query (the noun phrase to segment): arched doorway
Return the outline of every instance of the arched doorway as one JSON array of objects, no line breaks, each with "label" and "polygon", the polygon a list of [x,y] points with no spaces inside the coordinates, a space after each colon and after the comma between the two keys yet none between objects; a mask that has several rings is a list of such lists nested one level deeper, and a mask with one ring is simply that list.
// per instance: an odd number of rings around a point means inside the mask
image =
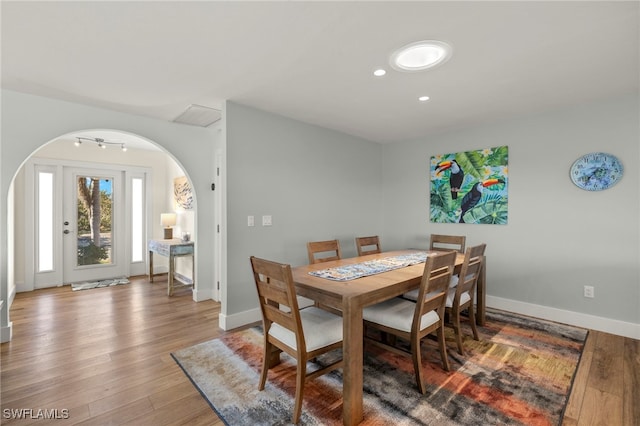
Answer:
[{"label": "arched doorway", "polygon": [[[13,235],[15,222],[22,219],[15,217],[15,180],[21,167],[46,142],[75,130],[105,128],[136,135],[154,143],[179,164],[192,185],[196,206],[194,211],[193,238],[195,245],[195,262],[196,288],[192,295],[193,301],[218,300],[220,293],[214,285],[214,251],[215,223],[214,199],[210,184],[217,181],[212,169],[215,148],[220,146],[224,150],[224,122],[205,128],[174,123],[59,100],[2,90],[2,130],[0,168],[0,342],[11,341],[12,325],[9,313],[17,286],[24,283],[19,282],[15,274],[16,254],[24,253],[24,245]],[[153,220],[154,232],[157,225],[160,234],[160,216]]]},{"label": "arched doorway", "polygon": [[[93,129],[74,132],[55,138],[34,152],[17,173],[12,184],[13,203],[13,221],[12,228],[14,244],[10,267],[13,271],[17,292],[25,291],[83,280],[146,274],[147,264],[146,240],[161,235],[160,213],[175,212],[178,218],[176,230],[178,236],[183,231],[196,235],[195,212],[174,206],[172,183],[177,176],[188,179],[183,169],[171,155],[145,138],[121,131]],[[101,218],[99,236],[92,238],[87,221],[80,212],[84,205],[79,194],[80,181],[98,187],[96,200],[106,199],[107,205],[101,208],[101,212],[110,211]],[[80,255],[95,247],[99,248],[105,256],[100,255],[95,263],[86,263],[87,255]],[[192,270],[192,265],[182,265],[183,270]],[[48,199],[50,204],[41,209]]]}]

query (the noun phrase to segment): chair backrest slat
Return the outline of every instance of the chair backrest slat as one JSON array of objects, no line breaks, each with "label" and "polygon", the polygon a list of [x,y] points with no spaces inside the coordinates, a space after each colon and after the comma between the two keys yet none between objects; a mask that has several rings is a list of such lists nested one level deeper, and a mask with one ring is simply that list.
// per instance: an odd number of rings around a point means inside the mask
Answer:
[{"label": "chair backrest slat", "polygon": [[[334,260],[338,260],[342,258],[341,251],[339,242],[336,238],[336,240],[319,241],[313,242],[308,242],[307,244],[309,263],[312,264],[330,261]],[[324,253],[325,255],[329,252],[333,253],[331,255],[320,257],[315,255]]]},{"label": "chair backrest slat", "polygon": [[450,235],[435,234],[431,234],[430,239],[430,250],[444,250],[446,251],[453,250],[464,254],[465,250],[466,236]]},{"label": "chair backrest slat", "polygon": [[356,247],[359,256],[378,253],[382,252],[380,242],[378,236],[371,236],[369,237],[356,237]]}]

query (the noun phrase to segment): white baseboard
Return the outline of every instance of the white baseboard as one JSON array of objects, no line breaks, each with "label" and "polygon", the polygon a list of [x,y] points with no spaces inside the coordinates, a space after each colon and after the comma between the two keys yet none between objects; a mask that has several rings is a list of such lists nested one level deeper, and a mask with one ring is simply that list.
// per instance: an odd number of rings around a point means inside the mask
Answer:
[{"label": "white baseboard", "polygon": [[16,283],[16,285],[9,288],[8,301],[7,308],[8,310],[11,306],[15,297],[18,288],[20,288],[20,285],[23,285],[23,283]]},{"label": "white baseboard", "polygon": [[[636,324],[617,320],[564,310],[560,309],[492,296],[486,296],[486,306],[493,308],[521,314],[566,324],[609,333],[640,340],[640,324]],[[219,314],[219,325],[224,331],[229,330],[252,323],[261,321],[261,313],[258,307],[254,309],[227,316],[228,315]]]},{"label": "white baseboard", "polygon": [[12,335],[12,322],[9,322],[8,326],[0,328],[0,343],[3,343],[11,341]]},{"label": "white baseboard", "polygon": [[213,290],[211,289],[205,289],[197,290],[199,289],[194,289],[192,293],[193,299],[195,302],[199,302],[207,300],[212,300],[213,298]]},{"label": "white baseboard", "polygon": [[226,331],[256,322],[260,322],[262,319],[262,315],[259,307],[251,310],[242,312],[228,316],[221,313],[219,316],[219,327]]},{"label": "white baseboard", "polygon": [[[0,328],[0,343],[10,342],[12,338],[12,323],[13,322],[9,321],[7,326]],[[0,307],[3,311],[5,308],[7,312],[8,312],[12,304],[16,294],[16,287],[15,285],[8,288],[9,293],[7,297],[7,300],[0,304]],[[10,318],[7,313],[8,319]]]},{"label": "white baseboard", "polygon": [[503,310],[561,323],[614,334],[635,339],[640,339],[640,324],[636,324],[617,320],[575,312],[562,310],[555,308],[491,296],[486,296],[486,303],[487,307]]}]

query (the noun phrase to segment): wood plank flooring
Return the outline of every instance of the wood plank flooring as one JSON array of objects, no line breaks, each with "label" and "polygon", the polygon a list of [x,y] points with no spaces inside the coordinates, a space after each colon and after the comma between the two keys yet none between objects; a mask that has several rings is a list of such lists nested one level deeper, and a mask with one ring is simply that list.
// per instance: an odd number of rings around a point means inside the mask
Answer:
[{"label": "wood plank flooring", "polygon": [[[219,304],[213,301],[193,302],[188,288],[178,289],[170,299],[166,294],[166,276],[158,276],[151,285],[146,278],[132,279],[131,284],[107,288],[72,292],[68,286],[18,294],[11,308],[10,317],[13,324],[14,339],[1,347],[1,388],[2,424],[111,425],[223,425],[220,420],[170,356],[173,351],[223,335],[218,326]],[[65,417],[65,409],[69,418],[48,421],[36,419],[8,419],[12,409],[32,409],[35,418],[38,409],[57,410],[58,417]]]},{"label": "wood plank flooring", "polygon": [[[192,302],[189,288],[176,290],[176,296],[166,296],[166,278],[159,275],[152,285],[145,277],[133,278],[131,284],[101,289],[72,292],[68,286],[18,294],[11,308],[10,314],[15,339],[0,346],[1,424],[14,425],[202,425],[215,426],[223,424],[170,356],[173,351],[221,336],[224,332],[218,326],[219,302]],[[567,426],[581,425],[640,426],[640,341],[592,331],[586,345],[563,422]],[[60,418],[55,420],[37,419],[38,410],[47,410]],[[15,412],[27,413],[27,419],[8,418]]]},{"label": "wood plank flooring", "polygon": [[640,426],[640,341],[606,333],[591,331],[585,347],[565,414],[563,426],[583,425],[626,426]]}]

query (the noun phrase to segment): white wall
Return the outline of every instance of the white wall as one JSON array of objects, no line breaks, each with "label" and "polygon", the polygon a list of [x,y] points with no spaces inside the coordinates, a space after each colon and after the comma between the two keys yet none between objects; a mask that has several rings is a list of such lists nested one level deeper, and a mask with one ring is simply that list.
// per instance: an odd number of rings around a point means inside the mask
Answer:
[{"label": "white wall", "polygon": [[[429,233],[465,234],[470,244],[487,243],[487,290],[489,305],[528,312],[535,315],[633,336],[640,338],[639,223],[640,218],[639,151],[639,113],[637,96],[550,112],[497,124],[483,126],[383,147],[384,227],[385,242],[388,248],[427,247]],[[429,222],[429,162],[432,155],[479,149],[501,145],[509,145],[509,223],[505,226],[461,224],[433,224]],[[578,189],[569,178],[569,167],[579,156],[592,151],[608,151],[622,160],[626,174],[617,185],[606,191],[589,192]],[[595,299],[583,298],[583,285],[595,286]]]},{"label": "white wall", "polygon": [[[379,145],[344,134],[254,109],[227,101],[223,119],[226,125],[226,203],[227,267],[226,288],[222,291],[223,304],[220,322],[224,328],[231,328],[249,320],[254,321],[259,319],[258,301],[248,258],[252,255],[295,265],[308,264],[306,245],[307,241],[339,239],[345,257],[354,256],[356,252],[354,237],[379,233],[382,224],[381,195],[381,161]],[[273,227],[261,227],[261,215],[272,215]],[[247,215],[255,215],[256,227],[247,227]]]},{"label": "white wall", "polygon": [[[210,185],[214,178],[212,169],[214,130],[183,125],[66,102],[4,90],[2,94],[2,121],[0,151],[0,298],[6,301],[11,286],[8,274],[8,250],[7,223],[9,186],[21,165],[32,153],[46,143],[62,135],[86,129],[109,129],[132,133],[155,143],[166,150],[185,171],[193,184],[197,207],[195,238],[196,244],[196,269],[197,291],[193,293],[196,300],[211,299],[213,275],[213,234],[211,218],[213,214],[213,198]],[[11,334],[7,303],[0,313],[0,341],[7,341]]]}]

